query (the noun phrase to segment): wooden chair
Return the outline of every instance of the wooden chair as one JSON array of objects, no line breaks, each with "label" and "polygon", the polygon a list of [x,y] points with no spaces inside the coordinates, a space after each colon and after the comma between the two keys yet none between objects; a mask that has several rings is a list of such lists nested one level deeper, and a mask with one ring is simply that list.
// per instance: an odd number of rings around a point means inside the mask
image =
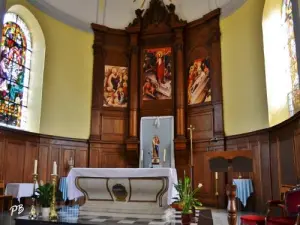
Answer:
[{"label": "wooden chair", "polygon": [[4,200],[7,199],[8,201],[8,209],[10,209],[12,205],[13,196],[9,195],[5,195],[4,193],[5,191],[5,185],[3,180],[0,180],[0,212],[3,212],[4,208]]},{"label": "wooden chair", "polygon": [[[284,200],[272,200],[268,201],[268,211],[266,217],[266,225],[300,225],[300,186],[296,186],[286,192],[284,196]],[[279,217],[273,217],[270,215],[273,208],[277,208],[281,209],[281,216]],[[284,191],[282,187],[280,191]]]}]

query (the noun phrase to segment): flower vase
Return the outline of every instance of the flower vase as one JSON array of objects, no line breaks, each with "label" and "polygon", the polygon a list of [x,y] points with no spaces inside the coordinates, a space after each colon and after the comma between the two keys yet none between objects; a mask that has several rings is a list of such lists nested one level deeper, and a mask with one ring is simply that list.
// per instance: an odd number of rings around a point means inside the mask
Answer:
[{"label": "flower vase", "polygon": [[41,210],[43,219],[44,218],[48,218],[50,213],[50,207],[44,208],[46,207],[42,207]]},{"label": "flower vase", "polygon": [[182,222],[183,225],[190,225],[193,215],[192,213],[188,214],[182,214],[181,218]]}]

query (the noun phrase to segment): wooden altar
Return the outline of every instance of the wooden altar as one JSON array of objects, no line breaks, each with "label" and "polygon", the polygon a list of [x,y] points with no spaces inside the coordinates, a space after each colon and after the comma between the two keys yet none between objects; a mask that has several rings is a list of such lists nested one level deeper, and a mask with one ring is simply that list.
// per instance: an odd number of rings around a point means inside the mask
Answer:
[{"label": "wooden altar", "polygon": [[[195,174],[195,183],[203,182],[204,177],[207,190],[214,186],[214,179],[207,176],[208,169],[203,170],[199,166],[205,159],[204,151],[213,137],[224,138],[223,120],[220,33],[219,20],[220,10],[215,10],[197,20],[190,22],[184,21],[176,12],[176,8],[174,4],[165,5],[162,0],[151,0],[148,9],[137,9],[133,21],[123,30],[113,29],[97,24],[91,24],[94,32],[94,42],[93,46],[94,56],[93,83],[92,101],[89,163],[89,167],[99,167],[103,165],[110,167],[139,167],[140,133],[140,118],[151,116],[174,116],[174,152],[177,172],[179,177],[183,177],[183,171],[188,169],[190,150],[188,138],[187,126],[192,123],[196,128],[194,135],[194,156],[195,168],[202,173]],[[112,85],[107,85],[111,80],[110,74],[121,73],[122,81],[118,89]],[[202,191],[203,203],[215,204],[214,193]],[[220,141],[215,147],[224,149],[224,142]],[[161,62],[165,65],[164,70],[158,69]],[[193,68],[198,75],[193,78]],[[154,70],[155,74],[149,74],[148,70]],[[163,72],[163,80],[159,78]],[[162,53],[163,59],[159,59]],[[205,82],[201,81],[202,77]]]}]

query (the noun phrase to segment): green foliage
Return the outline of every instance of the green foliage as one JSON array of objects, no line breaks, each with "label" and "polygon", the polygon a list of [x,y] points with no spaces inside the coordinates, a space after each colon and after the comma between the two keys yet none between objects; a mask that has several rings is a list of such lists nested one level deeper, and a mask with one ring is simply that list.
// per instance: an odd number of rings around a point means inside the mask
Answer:
[{"label": "green foliage", "polygon": [[181,204],[183,207],[182,212],[183,214],[187,214],[191,213],[193,207],[197,207],[202,206],[202,205],[195,196],[197,192],[199,192],[202,185],[200,185],[194,190],[192,189],[191,180],[189,177],[184,174],[184,180],[179,180],[178,184],[175,184],[174,186],[178,193],[178,197],[174,198],[175,199],[177,203]]},{"label": "green foliage", "polygon": [[[47,183],[43,185],[42,184],[37,188],[36,193],[37,194],[35,197],[41,206],[47,208],[48,206],[49,208],[52,201],[53,189],[53,185],[49,183]],[[62,192],[58,190],[56,192],[56,201],[61,201],[62,199]]]},{"label": "green foliage", "polygon": [[50,207],[51,201],[52,201],[53,185],[49,183],[45,183],[47,184],[41,185],[39,186],[36,191],[37,195],[37,197],[36,195],[38,201],[41,206],[47,208],[45,207]]}]

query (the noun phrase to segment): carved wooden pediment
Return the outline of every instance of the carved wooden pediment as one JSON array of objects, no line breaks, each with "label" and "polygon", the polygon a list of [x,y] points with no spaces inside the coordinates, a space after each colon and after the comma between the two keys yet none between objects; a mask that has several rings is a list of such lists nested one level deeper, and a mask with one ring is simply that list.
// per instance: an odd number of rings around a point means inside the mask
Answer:
[{"label": "carved wooden pediment", "polygon": [[145,33],[160,33],[165,32],[172,29],[172,28],[181,27],[185,26],[187,22],[180,19],[178,15],[176,15],[175,10],[176,8],[174,4],[167,5],[166,6],[162,0],[151,0],[150,4],[148,9],[144,10],[138,9],[135,11],[136,17],[133,21],[127,28],[127,30],[137,30],[141,31]]}]

